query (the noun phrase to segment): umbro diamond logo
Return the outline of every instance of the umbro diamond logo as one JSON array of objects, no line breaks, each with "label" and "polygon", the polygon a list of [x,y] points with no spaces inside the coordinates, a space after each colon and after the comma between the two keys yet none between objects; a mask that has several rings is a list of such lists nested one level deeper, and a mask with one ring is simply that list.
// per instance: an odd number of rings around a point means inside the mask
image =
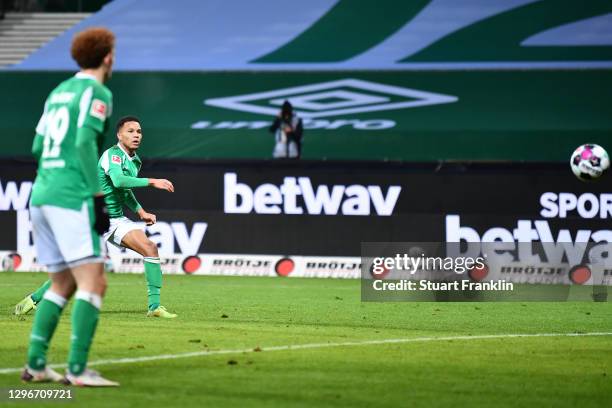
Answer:
[{"label": "umbro diamond logo", "polygon": [[207,105],[233,110],[273,116],[277,115],[284,101],[289,100],[298,114],[304,118],[316,118],[369,112],[393,110],[457,102],[458,98],[454,96],[395,86],[356,79],[343,79],[332,81],[249,94],[207,99],[203,102]]}]

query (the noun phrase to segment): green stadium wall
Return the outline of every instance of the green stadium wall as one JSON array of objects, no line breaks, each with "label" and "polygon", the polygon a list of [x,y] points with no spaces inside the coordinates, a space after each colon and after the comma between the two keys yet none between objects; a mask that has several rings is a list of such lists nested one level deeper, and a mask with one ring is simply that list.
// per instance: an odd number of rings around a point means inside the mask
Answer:
[{"label": "green stadium wall", "polygon": [[[423,161],[449,160],[472,161],[566,161],[575,147],[583,143],[598,143],[612,151],[612,70],[526,71],[408,71],[260,72],[214,72],[202,73],[180,72],[116,72],[108,85],[114,94],[113,123],[122,115],[133,114],[142,118],[145,140],[140,154],[148,158],[226,159],[264,159],[272,157],[273,137],[267,128],[284,98],[296,99],[306,121],[303,152],[304,159]],[[41,114],[45,97],[54,86],[72,74],[68,72],[5,72],[0,73],[0,148],[1,157],[28,157],[35,126]],[[114,142],[113,132],[109,130],[105,143],[106,147]]]}]

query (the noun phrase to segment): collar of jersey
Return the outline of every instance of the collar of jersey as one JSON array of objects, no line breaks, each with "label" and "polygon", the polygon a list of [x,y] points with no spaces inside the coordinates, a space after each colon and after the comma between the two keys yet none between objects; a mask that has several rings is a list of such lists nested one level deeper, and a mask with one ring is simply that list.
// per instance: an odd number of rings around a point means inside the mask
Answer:
[{"label": "collar of jersey", "polygon": [[117,145],[128,158],[131,162],[132,160],[133,162],[134,158],[137,158],[137,154],[135,153],[134,152],[134,156],[130,156],[129,153],[124,150],[120,143],[117,144]]},{"label": "collar of jersey", "polygon": [[96,77],[90,74],[88,74],[83,72],[79,72],[75,74],[75,77],[79,79],[91,79],[97,81]]}]

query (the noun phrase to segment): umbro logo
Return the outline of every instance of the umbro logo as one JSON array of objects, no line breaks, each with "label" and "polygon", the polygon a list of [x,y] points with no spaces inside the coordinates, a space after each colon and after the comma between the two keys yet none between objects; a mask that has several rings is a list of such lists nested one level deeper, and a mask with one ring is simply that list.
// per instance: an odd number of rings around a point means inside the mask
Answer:
[{"label": "umbro logo", "polygon": [[289,100],[298,114],[304,118],[316,118],[370,112],[412,108],[457,102],[458,98],[454,96],[395,86],[356,79],[342,79],[331,81],[256,93],[209,99],[204,100],[205,105],[246,112],[274,116],[278,114],[280,108],[285,100]]}]

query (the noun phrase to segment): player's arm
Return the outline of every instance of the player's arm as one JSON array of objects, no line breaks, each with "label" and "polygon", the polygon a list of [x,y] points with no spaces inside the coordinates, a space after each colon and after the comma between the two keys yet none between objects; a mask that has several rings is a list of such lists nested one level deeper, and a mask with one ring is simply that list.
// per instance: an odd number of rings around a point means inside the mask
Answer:
[{"label": "player's arm", "polygon": [[95,217],[94,228],[97,233],[101,235],[110,227],[108,212],[104,200],[104,196],[100,184],[97,172],[97,164],[98,149],[97,140],[98,132],[88,127],[81,127],[77,129],[76,142],[76,148],[83,176],[85,180],[87,190],[93,198]]},{"label": "player's arm", "polygon": [[142,208],[140,208],[137,213],[138,214],[140,219],[146,223],[148,225],[152,225],[156,223],[156,215],[147,212]]},{"label": "player's arm", "polygon": [[43,146],[44,136],[40,135],[41,134],[36,134],[33,141],[32,148],[32,153],[36,160],[39,160],[41,156],[43,150]]},{"label": "player's arm", "polygon": [[46,132],[46,128],[47,108],[49,104],[45,103],[45,107],[42,115],[37,125],[36,129],[36,133],[33,141],[32,148],[32,153],[36,160],[39,160],[43,152],[44,136],[43,136]]},{"label": "player's arm", "polygon": [[109,168],[109,175],[113,185],[117,188],[122,188],[127,189],[141,187],[152,186],[156,188],[165,190],[170,192],[174,192],[174,188],[171,182],[165,179],[143,178],[135,177],[124,175],[120,165],[113,165],[114,161],[112,159]]},{"label": "player's arm", "polygon": [[120,165],[121,164],[113,165],[114,161],[111,160],[111,165],[109,169],[108,173],[112,182],[113,186],[117,188],[123,188],[127,189],[139,187],[145,187],[149,185],[149,178],[142,178],[127,176],[124,174]]},{"label": "player's arm", "polygon": [[76,147],[81,167],[82,173],[84,177],[88,191],[92,196],[103,195],[97,172],[97,165],[96,167],[98,153],[97,138],[98,134],[94,129],[87,127],[79,127],[77,131],[76,140]]},{"label": "player's arm", "polygon": [[281,119],[278,115],[274,120],[272,124],[269,128],[269,130],[271,133],[275,133],[280,126],[281,122]]},{"label": "player's arm", "polygon": [[[104,134],[107,118],[108,108],[112,103],[112,95],[88,86],[81,96],[79,103],[79,112],[77,122],[76,142],[75,146],[86,188],[93,198],[95,221],[93,227],[99,235],[103,234],[110,227],[109,217],[99,179],[97,167],[98,159],[98,137]],[[44,134],[47,132],[37,131],[37,133]]]},{"label": "player's arm", "polygon": [[296,141],[300,141],[302,139],[303,133],[303,126],[302,121],[303,120],[299,119],[295,130],[294,131],[294,136],[296,140]]},{"label": "player's arm", "polygon": [[[98,147],[98,138],[105,133],[105,125],[108,119],[107,115],[112,104],[112,96],[99,87],[89,86],[80,97],[77,124],[76,143],[77,157],[79,157],[83,176],[85,180],[87,188],[91,195],[96,196],[103,195],[98,174],[97,165],[99,156]],[[46,134],[42,132],[37,129],[37,133]]]},{"label": "player's arm", "polygon": [[156,220],[156,215],[152,214],[145,211],[135,197],[134,193],[129,189],[125,189],[123,195],[124,193],[124,203],[130,210],[139,215],[139,217],[142,221],[146,222],[147,225],[151,225],[155,224]]},{"label": "player's arm", "polygon": [[124,202],[125,204],[132,212],[137,213],[142,207],[138,201],[137,200],[134,194],[131,189],[125,189],[123,192],[124,198]]}]

